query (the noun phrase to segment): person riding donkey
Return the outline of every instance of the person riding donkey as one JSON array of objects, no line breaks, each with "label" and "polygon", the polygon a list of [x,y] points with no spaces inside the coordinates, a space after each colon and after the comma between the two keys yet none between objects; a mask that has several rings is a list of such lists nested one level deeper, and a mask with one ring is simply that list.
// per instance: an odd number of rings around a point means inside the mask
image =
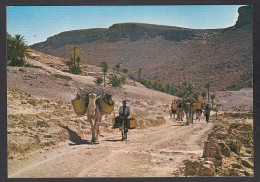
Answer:
[{"label": "person riding donkey", "polygon": [[[128,118],[130,115],[130,108],[126,105],[126,101],[125,99],[122,103],[122,106],[120,106],[119,111],[119,116],[115,118],[115,126],[113,127],[117,127],[119,124],[119,128],[121,127],[123,122],[124,122],[125,133],[126,132],[128,132],[128,125],[127,127]],[[121,129],[123,129],[122,127]],[[125,137],[124,139],[126,139]]]}]

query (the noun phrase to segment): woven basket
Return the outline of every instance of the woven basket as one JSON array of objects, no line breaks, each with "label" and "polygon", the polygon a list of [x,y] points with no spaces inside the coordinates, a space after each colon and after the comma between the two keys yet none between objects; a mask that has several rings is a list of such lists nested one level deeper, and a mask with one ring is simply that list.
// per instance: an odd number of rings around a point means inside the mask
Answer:
[{"label": "woven basket", "polygon": [[110,105],[105,102],[101,99],[98,99],[98,101],[100,108],[100,112],[103,114],[111,114],[112,112],[113,110],[114,112],[114,104],[112,105]]},{"label": "woven basket", "polygon": [[202,103],[200,102],[199,102],[195,103],[196,110],[197,109],[201,109],[202,107]]},{"label": "woven basket", "polygon": [[77,115],[83,115],[85,114],[87,109],[86,102],[85,100],[81,99],[76,99],[71,101],[75,112]]},{"label": "woven basket", "polygon": [[173,103],[172,105],[172,109],[176,110],[177,108],[177,103]]},{"label": "woven basket", "polygon": [[134,118],[130,118],[128,121],[128,129],[132,129],[136,128],[137,124],[137,120]]}]

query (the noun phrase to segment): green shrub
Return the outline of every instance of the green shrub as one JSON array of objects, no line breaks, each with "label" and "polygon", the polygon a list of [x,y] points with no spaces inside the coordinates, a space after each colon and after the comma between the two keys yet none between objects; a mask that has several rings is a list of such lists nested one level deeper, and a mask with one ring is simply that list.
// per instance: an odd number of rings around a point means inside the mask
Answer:
[{"label": "green shrub", "polygon": [[109,84],[110,84],[114,87],[120,87],[122,83],[121,80],[121,78],[119,77],[116,76],[118,75],[112,75],[109,79]]},{"label": "green shrub", "polygon": [[124,84],[126,83],[126,78],[128,78],[124,75],[122,76],[121,77],[121,83]]},{"label": "green shrub", "polygon": [[99,77],[98,76],[94,82],[98,85],[99,85],[103,82],[103,78]]}]

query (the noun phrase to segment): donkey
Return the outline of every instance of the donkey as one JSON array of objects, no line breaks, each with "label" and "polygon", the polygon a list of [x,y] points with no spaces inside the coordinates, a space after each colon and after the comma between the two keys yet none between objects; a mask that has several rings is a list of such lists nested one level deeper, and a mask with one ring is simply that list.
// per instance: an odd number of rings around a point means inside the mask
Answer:
[{"label": "donkey", "polygon": [[192,98],[186,98],[184,99],[183,100],[183,108],[186,115],[186,125],[188,125],[192,123],[193,125],[193,116],[196,110],[195,104],[195,100]]}]

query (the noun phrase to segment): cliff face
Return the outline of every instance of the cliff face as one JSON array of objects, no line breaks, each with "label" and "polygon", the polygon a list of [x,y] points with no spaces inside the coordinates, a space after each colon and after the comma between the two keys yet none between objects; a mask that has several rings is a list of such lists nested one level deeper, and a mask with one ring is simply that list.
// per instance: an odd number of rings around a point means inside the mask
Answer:
[{"label": "cliff face", "polygon": [[238,10],[238,14],[239,13],[238,19],[235,25],[235,27],[240,27],[250,24],[252,24],[253,20],[253,11],[252,6],[242,6],[244,7],[240,7]]},{"label": "cliff face", "polygon": [[162,38],[166,40],[175,41],[179,41],[193,38],[199,32],[204,32],[201,30],[195,30],[176,27],[170,26],[154,25],[150,24],[132,23],[123,23],[119,24],[115,24],[107,29],[103,28],[104,29],[99,28],[94,29],[76,30],[64,32],[61,33],[48,38],[45,42],[38,43],[31,46],[32,49],[39,49],[39,47],[44,47],[49,46],[54,49],[55,49],[68,44],[71,45],[75,44],[76,45],[98,41],[107,42],[114,42],[122,40],[126,40],[136,41],[143,38]]},{"label": "cliff face", "polygon": [[38,43],[31,46],[32,49],[36,49],[39,47],[44,47],[49,46],[54,49],[58,48],[65,45],[69,44],[73,45],[73,44],[77,45],[85,43],[87,43],[103,39],[106,29],[97,29],[99,28],[95,29],[78,30],[63,32],[61,33],[48,38],[47,39],[45,42]]},{"label": "cliff face", "polygon": [[171,40],[178,41],[191,38],[192,37],[194,37],[195,33],[195,31],[190,29],[181,28],[177,27],[165,26],[146,24],[134,23],[124,23],[120,24],[115,24],[110,27],[106,32],[106,37],[111,41],[118,41],[124,39],[128,39],[132,41],[135,41],[142,38],[151,38],[160,37],[166,40]]},{"label": "cliff face", "polygon": [[185,79],[193,82],[199,88],[203,88],[205,83],[212,82],[212,89],[219,90],[230,88],[235,89],[252,86],[253,70],[253,52],[252,19],[252,7],[247,6],[238,8],[239,16],[235,25],[226,29],[210,30],[198,30],[167,26],[146,24],[134,23],[127,23],[115,24],[107,29],[95,29],[64,32],[49,38],[44,42],[33,45],[31,48],[44,53],[60,57],[67,58],[69,49],[71,45],[78,45],[81,49],[81,54],[83,62],[94,65],[98,65],[100,61],[106,61],[111,68],[116,64],[120,62],[122,68],[126,68],[133,72],[142,67],[142,78],[161,81],[178,86]]}]

